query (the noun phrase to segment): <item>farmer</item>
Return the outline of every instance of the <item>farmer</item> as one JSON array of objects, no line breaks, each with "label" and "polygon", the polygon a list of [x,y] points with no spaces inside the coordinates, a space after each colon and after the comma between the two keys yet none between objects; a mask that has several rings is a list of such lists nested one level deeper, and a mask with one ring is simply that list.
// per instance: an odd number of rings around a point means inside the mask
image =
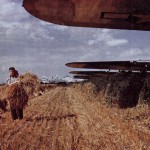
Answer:
[{"label": "farmer", "polygon": [[9,70],[9,77],[7,81],[8,86],[9,85],[13,83],[17,82],[17,78],[19,75],[18,71],[13,67],[10,67]]},{"label": "farmer", "polygon": [[17,70],[13,67],[10,67],[9,70],[9,79],[7,81],[8,86],[7,95],[10,105],[11,113],[12,120],[21,119],[19,120],[23,119],[23,109],[27,103],[28,99],[28,97],[24,89],[18,79],[19,74]]}]

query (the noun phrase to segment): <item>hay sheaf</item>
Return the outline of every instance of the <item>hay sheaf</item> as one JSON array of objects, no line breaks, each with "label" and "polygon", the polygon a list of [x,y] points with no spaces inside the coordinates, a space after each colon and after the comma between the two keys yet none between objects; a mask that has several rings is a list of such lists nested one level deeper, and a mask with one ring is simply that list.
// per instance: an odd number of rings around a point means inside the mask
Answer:
[{"label": "hay sheaf", "polygon": [[144,81],[144,82],[141,92],[139,96],[139,99],[140,103],[148,103],[146,104],[150,105],[150,76],[147,76]]},{"label": "hay sheaf", "polygon": [[116,74],[116,75],[110,78],[110,82],[108,87],[106,101],[109,103],[115,104],[119,105],[120,108],[134,107],[135,106],[139,103],[139,96],[144,83],[144,76],[143,78],[142,74],[137,75],[131,74],[123,74],[119,73],[121,74]]},{"label": "hay sheaf", "polygon": [[55,86],[53,85],[42,85],[40,82],[40,80],[37,75],[33,74],[29,72],[25,72],[25,73],[21,75],[17,78],[18,82],[11,85],[5,85],[7,84],[1,85],[0,86],[0,109],[4,110],[7,109],[3,107],[6,105],[3,105],[3,100],[8,100],[10,102],[10,106],[13,107],[21,107],[21,108],[25,106],[28,98],[31,99],[38,96],[42,95],[45,92],[47,92],[53,88],[55,88]]},{"label": "hay sheaf", "polygon": [[139,104],[144,103],[150,105],[150,74],[144,74],[124,73],[120,72],[122,73],[117,73],[108,77],[103,77],[98,79],[94,79],[94,78],[85,83],[80,83],[76,85],[77,90],[78,89],[87,95],[88,95],[89,99],[91,97],[96,101],[100,101],[107,104],[111,106],[116,106],[120,108],[126,108],[131,107],[131,108],[136,106]]},{"label": "hay sheaf", "polygon": [[7,92],[8,85],[0,85],[0,99],[3,99],[1,100],[5,99],[7,95],[5,94],[7,94],[6,90]]},{"label": "hay sheaf", "polygon": [[25,73],[18,78],[19,82],[21,82],[22,85],[25,90],[29,96],[34,95],[34,93],[36,93],[40,91],[41,89],[40,81],[38,77],[35,75],[31,73],[27,72]]},{"label": "hay sheaf", "polygon": [[30,98],[37,96],[39,96],[43,94],[43,93],[48,91],[53,88],[55,87],[52,85],[43,85],[42,86],[41,81],[38,77],[38,76],[29,72],[27,72],[19,76],[18,81],[21,83],[27,94]]},{"label": "hay sheaf", "polygon": [[23,84],[17,83],[13,83],[15,84],[10,85],[7,90],[7,98],[10,104],[10,107],[13,108],[24,108],[27,104],[28,100],[28,96],[22,85]]},{"label": "hay sheaf", "polygon": [[[28,72],[24,73],[25,74],[19,76],[18,79],[17,79],[24,89],[29,97],[32,96],[34,96],[34,94],[40,92],[44,90],[42,86],[40,85],[40,81],[37,76],[29,72]],[[9,85],[4,84],[6,85],[1,85],[0,88],[0,99],[7,99],[8,96],[6,95],[8,94],[7,90],[11,88],[9,88]]]}]

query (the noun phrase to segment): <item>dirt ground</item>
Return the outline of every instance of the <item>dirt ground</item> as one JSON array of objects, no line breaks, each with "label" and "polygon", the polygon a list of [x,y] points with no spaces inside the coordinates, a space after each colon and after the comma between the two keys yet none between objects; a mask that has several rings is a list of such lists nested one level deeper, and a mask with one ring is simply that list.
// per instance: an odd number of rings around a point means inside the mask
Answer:
[{"label": "dirt ground", "polygon": [[18,120],[14,122],[11,120],[10,111],[5,112],[0,114],[0,149],[5,150],[5,149],[12,150],[24,150],[28,149],[35,150],[39,149],[44,150],[146,150],[150,149],[150,126],[149,109],[147,105],[138,105],[137,107],[124,109],[120,109],[116,107],[111,107],[102,102],[99,97],[92,97],[91,93],[85,92],[75,86],[64,86],[66,87],[59,86],[49,91],[42,95],[30,100],[29,104],[24,111],[24,120]]}]

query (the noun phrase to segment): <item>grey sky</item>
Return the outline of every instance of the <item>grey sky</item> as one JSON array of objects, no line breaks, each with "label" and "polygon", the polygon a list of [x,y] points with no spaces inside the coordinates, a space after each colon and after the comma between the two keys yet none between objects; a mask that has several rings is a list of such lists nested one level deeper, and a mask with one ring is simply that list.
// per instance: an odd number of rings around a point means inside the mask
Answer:
[{"label": "grey sky", "polygon": [[34,73],[40,76],[49,76],[56,75],[60,76],[68,75],[69,70],[70,71],[74,69],[65,67],[64,63],[75,61],[92,61],[115,60],[127,60],[150,59],[150,45],[149,41],[150,37],[150,32],[142,31],[112,30],[107,29],[87,28],[69,27],[56,25],[45,22],[38,19],[30,15],[22,6],[22,0],[1,0],[0,10],[0,69],[1,73],[0,82],[4,82],[8,75],[8,68],[12,66],[16,67],[20,73],[27,71]]}]

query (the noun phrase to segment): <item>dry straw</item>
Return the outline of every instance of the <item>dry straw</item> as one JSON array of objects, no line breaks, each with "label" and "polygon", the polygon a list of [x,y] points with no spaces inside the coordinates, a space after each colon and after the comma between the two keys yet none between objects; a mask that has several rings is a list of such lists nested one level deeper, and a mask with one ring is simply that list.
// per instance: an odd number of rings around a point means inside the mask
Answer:
[{"label": "dry straw", "polygon": [[10,103],[10,107],[13,108],[24,108],[27,104],[28,100],[28,96],[22,85],[23,84],[17,83],[13,83],[15,84],[10,85],[7,90],[7,99],[8,99]]}]

